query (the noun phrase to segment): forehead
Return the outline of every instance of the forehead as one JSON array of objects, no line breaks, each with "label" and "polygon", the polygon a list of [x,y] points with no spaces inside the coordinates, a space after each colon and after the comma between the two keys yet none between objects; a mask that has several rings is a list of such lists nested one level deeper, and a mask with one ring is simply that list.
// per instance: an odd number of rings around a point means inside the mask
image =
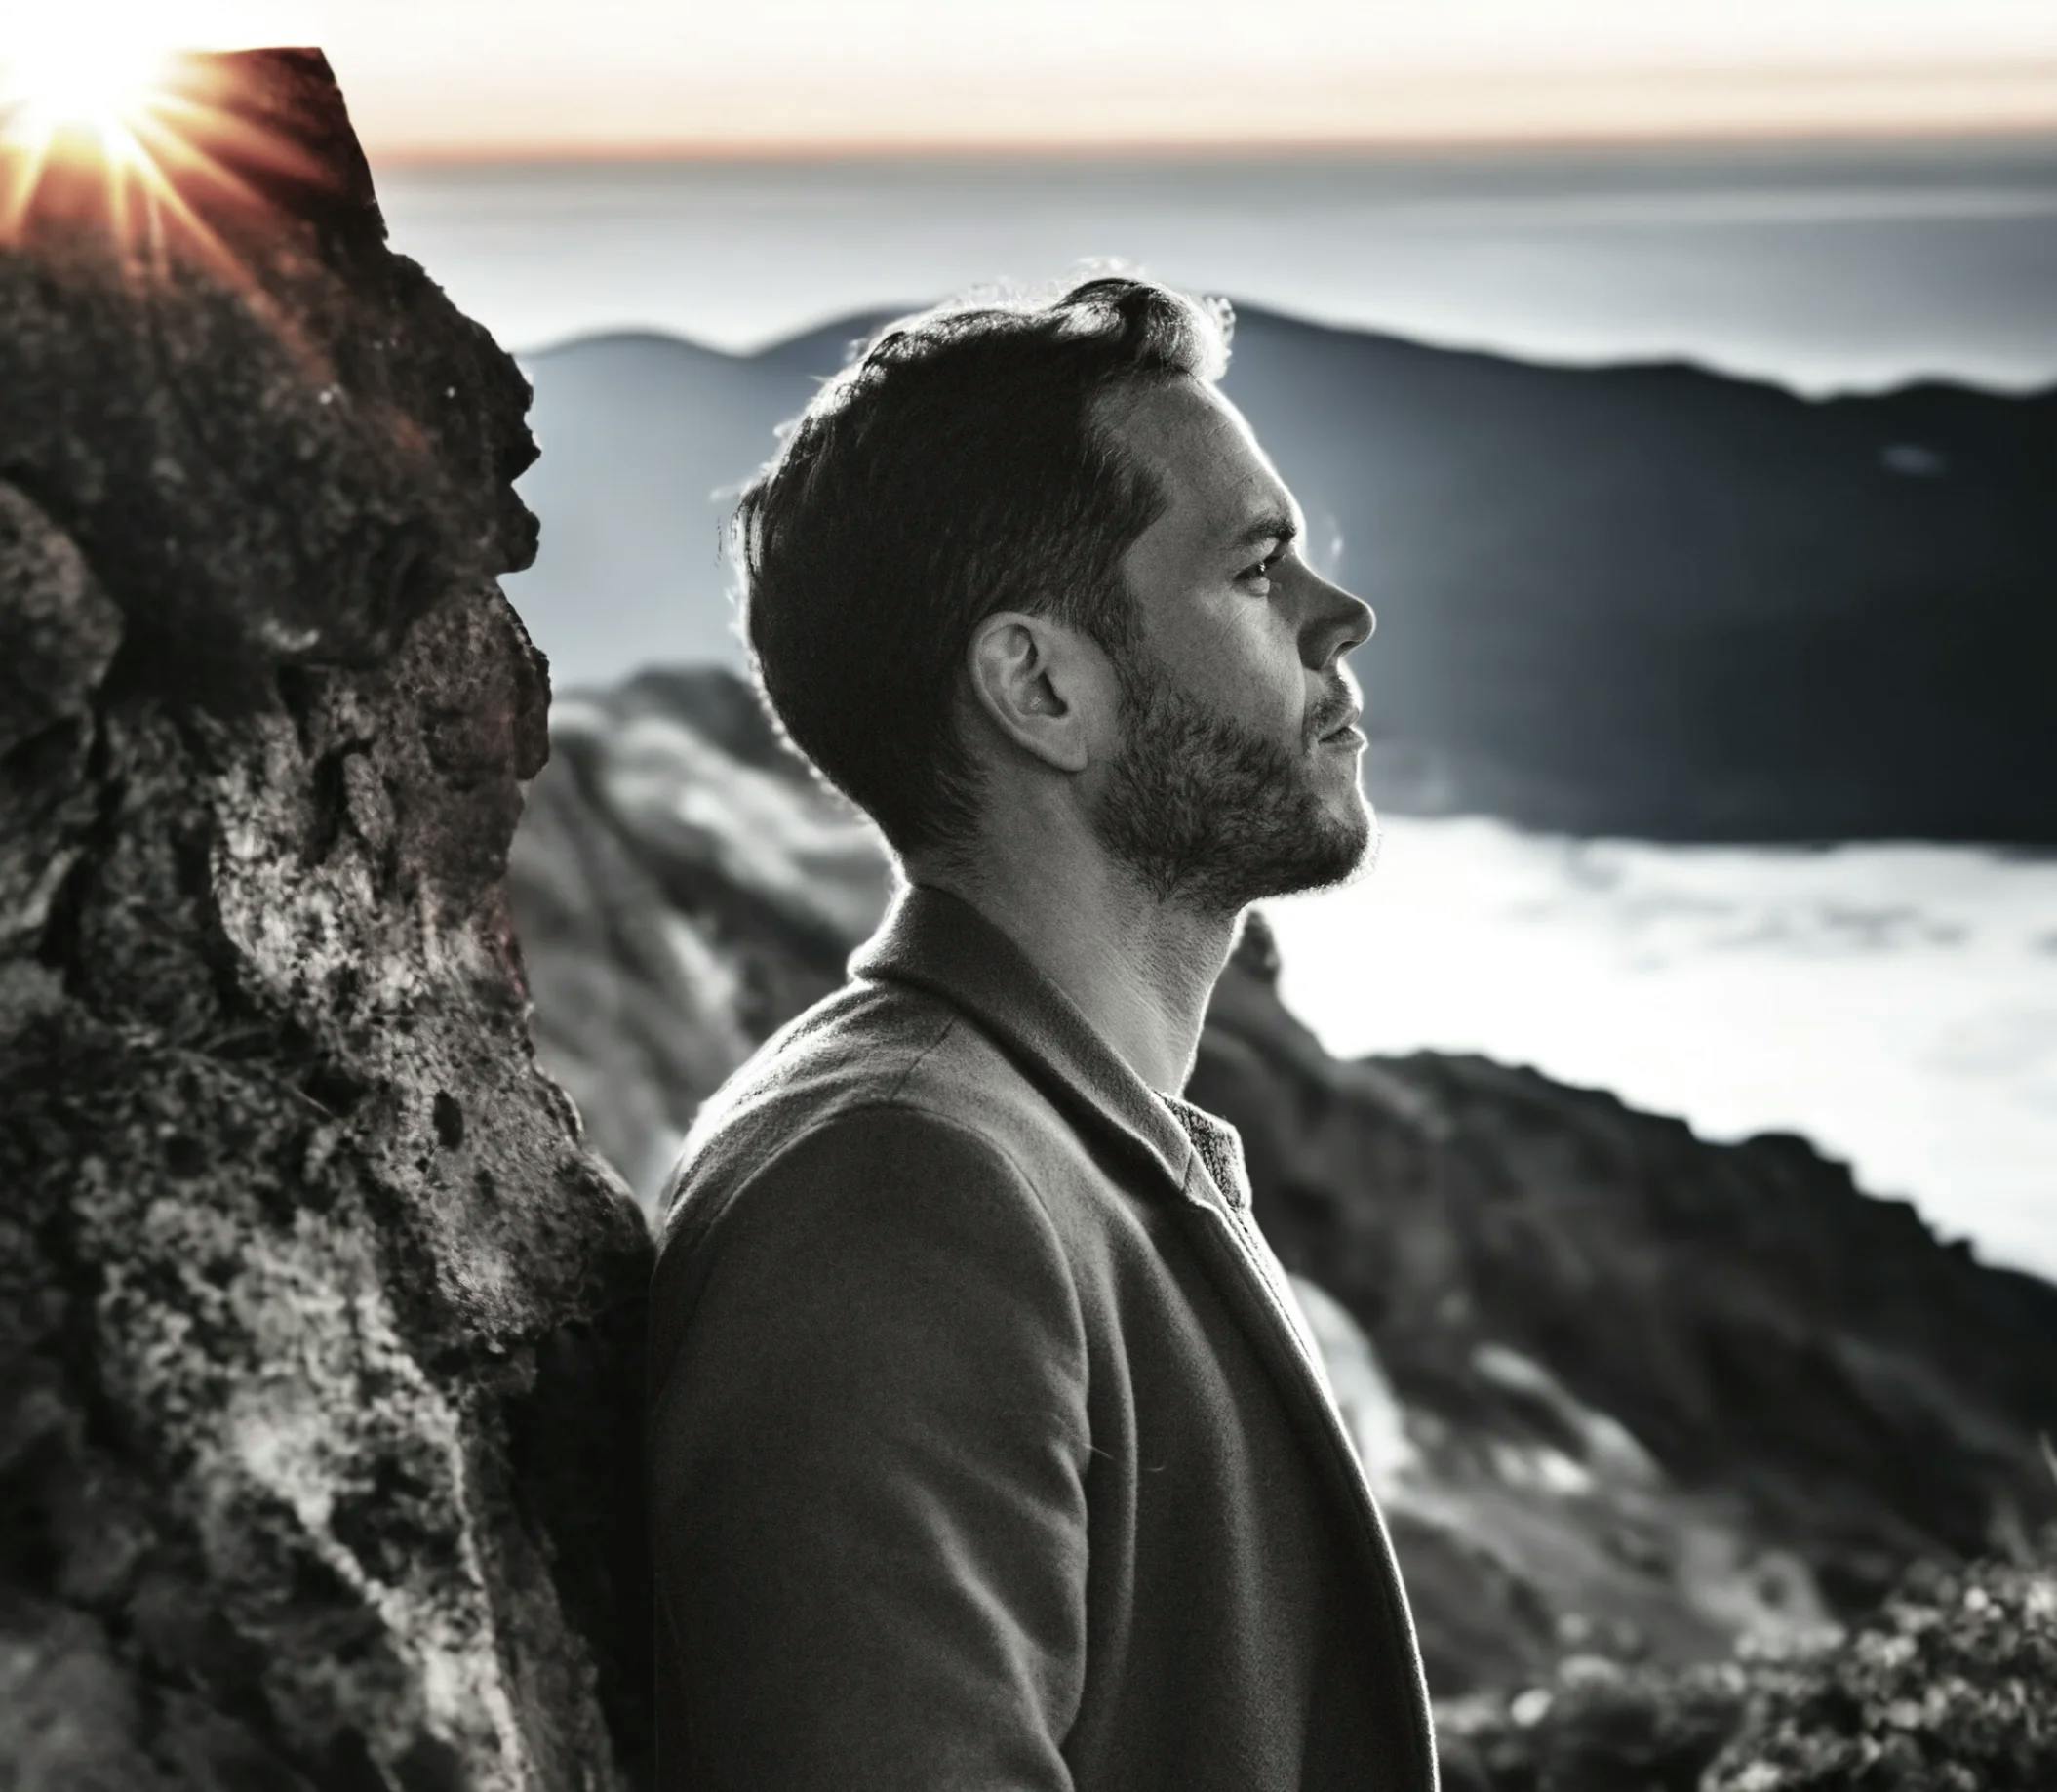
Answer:
[{"label": "forehead", "polygon": [[1246,532],[1265,522],[1285,520],[1296,528],[1301,521],[1297,505],[1238,408],[1212,387],[1188,378],[1125,392],[1103,415],[1104,425],[1133,461],[1153,475],[1166,499],[1164,511],[1129,548],[1130,566],[1235,553]]}]

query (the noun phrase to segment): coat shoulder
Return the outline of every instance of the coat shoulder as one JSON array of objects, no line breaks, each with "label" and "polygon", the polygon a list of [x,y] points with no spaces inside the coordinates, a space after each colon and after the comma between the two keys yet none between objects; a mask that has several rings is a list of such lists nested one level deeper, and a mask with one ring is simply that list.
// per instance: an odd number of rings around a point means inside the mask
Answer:
[{"label": "coat shoulder", "polygon": [[1039,1184],[1038,1162],[1068,1135],[1060,1117],[1018,1063],[948,1001],[898,983],[853,981],[833,992],[775,1032],[703,1103],[674,1161],[660,1207],[660,1238],[668,1243],[691,1211],[718,1201],[796,1140],[843,1119],[887,1106],[931,1120],[935,1134],[968,1134],[1004,1158],[1032,1185]]},{"label": "coat shoulder", "polygon": [[[1059,1115],[1007,1055],[949,1003],[909,987],[853,984],[837,991],[772,1036],[704,1105],[675,1161],[665,1191],[652,1292],[652,1371],[655,1386],[711,1265],[733,1241],[739,1214],[746,1232],[839,1235],[859,1224],[865,1249],[895,1249],[970,1225],[986,1234],[1018,1271],[1069,1287],[1063,1227],[1053,1221],[1047,1187],[1063,1179],[1055,1158],[1078,1149]],[[1061,1304],[1076,1314],[1076,1298],[1067,1292]]]}]

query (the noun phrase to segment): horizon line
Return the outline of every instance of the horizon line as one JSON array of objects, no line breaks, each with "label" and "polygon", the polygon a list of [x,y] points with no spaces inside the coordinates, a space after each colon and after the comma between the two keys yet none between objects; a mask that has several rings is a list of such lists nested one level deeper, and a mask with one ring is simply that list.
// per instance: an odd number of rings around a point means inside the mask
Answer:
[{"label": "horizon line", "polygon": [[474,146],[406,141],[366,145],[374,162],[388,169],[479,169],[575,166],[805,164],[817,162],[1006,161],[1044,162],[1287,162],[1329,158],[1397,159],[1423,153],[1612,151],[1628,154],[1668,149],[1853,147],[2005,142],[2057,147],[2057,112],[2044,117],[1953,121],[1913,120],[1898,126],[1870,121],[1794,126],[1713,125],[1677,129],[1502,130],[1257,138],[1238,140],[1168,134],[1096,138],[997,137],[952,139],[882,135],[776,139],[692,137],[546,143],[485,143]]},{"label": "horizon line", "polygon": [[[1809,406],[1899,397],[1934,387],[1988,400],[2032,403],[2057,401],[2057,377],[2015,387],[1936,369],[1915,373],[1876,385],[1809,386],[1776,374],[1749,370],[1693,352],[1563,357],[1480,342],[1444,339],[1400,328],[1333,321],[1286,304],[1240,299],[1224,289],[1204,289],[1229,300],[1239,316],[1246,312],[1316,332],[1381,339],[1432,353],[1490,360],[1523,368],[1567,373],[1687,373],[1724,383],[1763,387]],[[824,312],[805,326],[772,334],[743,348],[729,348],[676,328],[647,324],[602,324],[506,350],[519,362],[543,358],[601,342],[654,342],[674,344],[732,361],[751,361],[843,325],[917,314],[930,307],[920,301],[900,301]]]}]

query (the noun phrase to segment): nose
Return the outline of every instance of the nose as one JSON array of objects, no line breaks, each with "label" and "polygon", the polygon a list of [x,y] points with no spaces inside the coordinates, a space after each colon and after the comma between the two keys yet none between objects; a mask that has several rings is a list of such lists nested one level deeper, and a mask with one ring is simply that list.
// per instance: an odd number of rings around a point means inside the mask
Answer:
[{"label": "nose", "polygon": [[1321,622],[1315,644],[1318,656],[1315,663],[1324,670],[1364,644],[1375,632],[1376,618],[1372,606],[1353,593],[1323,579],[1316,611]]},{"label": "nose", "polygon": [[1367,601],[1349,593],[1345,593],[1348,602],[1359,620],[1353,631],[1349,651],[1368,640],[1375,633],[1376,625],[1376,615],[1372,607]]}]

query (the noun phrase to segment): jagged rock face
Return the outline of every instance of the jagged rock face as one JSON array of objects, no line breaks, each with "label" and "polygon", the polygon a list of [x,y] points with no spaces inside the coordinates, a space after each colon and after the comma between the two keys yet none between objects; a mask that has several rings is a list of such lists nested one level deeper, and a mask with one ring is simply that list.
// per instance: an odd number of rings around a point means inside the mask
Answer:
[{"label": "jagged rock face", "polygon": [[[1873,1200],[1797,1138],[1712,1145],[1674,1120],[1479,1057],[1434,1055],[1337,1062],[1278,1000],[1275,952],[1259,914],[1216,988],[1190,1095],[1240,1128],[1266,1234],[1301,1279],[1348,1417],[1394,1524],[1436,1693],[1524,1685],[1568,1651],[1679,1663],[1720,1657],[1741,1633],[1800,1642],[1874,1594],[1909,1560],[2002,1546],[2049,1503],[2034,1439],[2057,1376],[2057,1291],[1940,1247],[1904,1204]],[[578,1018],[543,1010],[540,1048],[625,1167],[665,1163],[698,1096],[762,1035],[832,984],[885,898],[882,861],[756,721],[740,680],[716,671],[646,675],[567,716],[516,851],[515,902],[539,986],[576,993]],[[652,1033],[633,1057],[610,1044],[609,1016],[627,1013]],[[679,1064],[700,1079],[685,1101],[664,1084]]]},{"label": "jagged rock face", "polygon": [[639,1214],[530,1051],[525,976],[501,884],[523,786],[546,756],[546,671],[494,580],[534,554],[534,529],[508,483],[534,457],[520,373],[411,260],[391,254],[326,64],[308,53],[216,60],[248,122],[286,132],[317,161],[204,213],[213,242],[124,268],[103,233],[50,220],[0,246],[0,1751],[18,1787],[617,1788],[641,1772],[646,1620],[634,1553],[640,1316],[650,1251]]}]

